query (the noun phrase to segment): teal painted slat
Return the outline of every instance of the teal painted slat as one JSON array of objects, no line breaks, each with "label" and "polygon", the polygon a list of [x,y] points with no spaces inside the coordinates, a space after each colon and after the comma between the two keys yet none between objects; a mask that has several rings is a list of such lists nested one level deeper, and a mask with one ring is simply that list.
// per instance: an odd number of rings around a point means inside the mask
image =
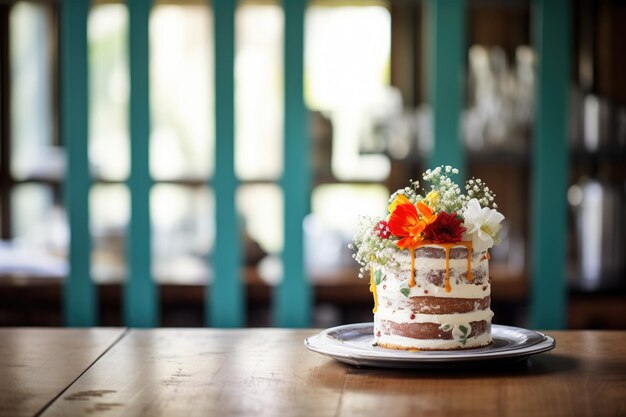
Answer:
[{"label": "teal painted slat", "polygon": [[433,112],[433,131],[434,145],[432,154],[429,159],[429,166],[450,165],[458,168],[462,177],[464,173],[464,148],[460,132],[460,120],[463,98],[463,70],[465,59],[465,15],[464,0],[428,0],[426,4],[427,28],[428,73],[429,98]]},{"label": "teal painted slat", "polygon": [[89,201],[90,178],[88,154],[88,85],[87,20],[90,4],[90,0],[63,0],[60,6],[60,23],[61,126],[61,131],[67,154],[67,170],[64,183],[64,196],[67,212],[70,235],[69,258],[69,272],[64,289],[64,309],[65,323],[70,326],[93,326],[97,324],[97,301],[95,287],[92,282],[90,270],[91,240],[89,229]]},{"label": "teal painted slat", "polygon": [[569,2],[565,0],[537,0],[533,6],[533,32],[535,45],[538,55],[538,77],[535,134],[533,147],[532,210],[532,280],[531,323],[533,327],[544,329],[562,329],[566,323],[567,286],[565,276],[566,224],[566,192],[568,168],[567,127],[567,108],[569,85],[569,48]]},{"label": "teal painted slat", "polygon": [[216,327],[239,327],[245,324],[244,303],[244,289],[241,276],[241,253],[242,249],[236,207],[237,180],[235,175],[234,158],[234,62],[235,40],[235,20],[236,0],[213,0],[215,52],[215,163],[214,188],[216,201],[216,244],[213,256],[214,278],[209,292],[207,310],[207,322]]},{"label": "teal painted slat", "polygon": [[127,242],[128,277],[125,288],[124,307],[125,324],[134,327],[152,327],[158,325],[158,289],[152,278],[151,267],[150,193],[151,185],[149,166],[150,114],[149,83],[149,18],[151,7],[151,0],[130,0],[128,4],[129,20],[129,64],[130,86],[130,136],[131,170],[128,182],[131,199],[131,211]]},{"label": "teal painted slat", "polygon": [[282,255],[284,273],[282,282],[277,288],[274,307],[275,323],[282,327],[308,327],[310,320],[312,303],[310,286],[307,279],[304,262],[303,237],[303,220],[310,210],[310,193],[311,189],[310,168],[310,147],[308,129],[308,114],[304,101],[304,23],[307,0],[282,0],[285,18],[284,49],[284,170],[282,182],[284,197],[284,249]]}]

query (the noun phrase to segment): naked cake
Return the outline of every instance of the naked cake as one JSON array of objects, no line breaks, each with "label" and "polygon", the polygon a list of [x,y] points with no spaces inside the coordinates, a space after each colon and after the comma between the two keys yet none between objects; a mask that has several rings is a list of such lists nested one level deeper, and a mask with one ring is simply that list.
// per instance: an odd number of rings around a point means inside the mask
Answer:
[{"label": "naked cake", "polygon": [[491,325],[493,314],[490,308],[489,249],[496,244],[504,216],[497,211],[493,192],[479,179],[470,179],[465,185],[465,194],[451,178],[459,171],[449,166],[443,166],[424,172],[423,178],[429,188],[423,191],[417,181],[391,195],[386,218],[362,218],[360,228],[351,246],[355,250],[354,257],[361,265],[360,278],[369,274],[371,291],[374,298],[374,339],[376,345],[387,348],[409,350],[447,350],[473,348],[492,344]]}]

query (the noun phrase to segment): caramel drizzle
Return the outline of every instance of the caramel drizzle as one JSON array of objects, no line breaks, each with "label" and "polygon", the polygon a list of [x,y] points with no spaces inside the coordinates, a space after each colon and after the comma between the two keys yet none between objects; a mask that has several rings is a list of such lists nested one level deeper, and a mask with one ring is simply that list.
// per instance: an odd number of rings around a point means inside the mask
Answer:
[{"label": "caramel drizzle", "polygon": [[472,241],[464,241],[462,245],[466,247],[468,255],[467,256],[467,269],[466,278],[469,282],[473,282],[473,275],[471,266],[472,254],[473,252]]},{"label": "caramel drizzle", "polygon": [[410,278],[409,286],[412,287],[416,285],[415,278],[415,250],[410,250],[411,261],[411,265]]},{"label": "caramel drizzle", "polygon": [[445,250],[446,267],[445,292],[451,292],[450,277],[450,269],[449,265],[450,257],[450,249],[455,246],[464,246],[467,250],[467,270],[466,277],[469,282],[473,282],[473,277],[471,268],[472,246],[472,241],[462,241],[454,243],[435,243],[428,241],[421,241],[415,249],[409,249],[411,257],[411,270],[409,287],[413,287],[416,285],[415,278],[415,251],[420,247],[427,245],[436,245],[441,247]]},{"label": "caramel drizzle", "polygon": [[377,313],[378,301],[377,292],[377,288],[374,277],[374,270],[372,265],[370,265],[370,285],[369,289],[371,293],[372,292],[374,300],[374,307],[372,311],[373,313]]}]

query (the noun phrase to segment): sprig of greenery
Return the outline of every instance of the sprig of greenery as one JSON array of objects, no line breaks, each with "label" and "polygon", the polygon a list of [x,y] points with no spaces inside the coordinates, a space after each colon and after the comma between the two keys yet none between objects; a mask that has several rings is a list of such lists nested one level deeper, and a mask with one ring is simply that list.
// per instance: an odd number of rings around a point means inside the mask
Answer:
[{"label": "sprig of greenery", "polygon": [[469,325],[454,325],[447,323],[439,327],[443,331],[451,331],[453,338],[459,342],[463,346],[465,346],[468,338],[471,332],[471,329]]},{"label": "sprig of greenery", "polygon": [[465,347],[469,334],[469,329],[467,326],[463,325],[459,325],[459,330],[461,331],[461,335],[459,341],[463,347],[464,345]]}]

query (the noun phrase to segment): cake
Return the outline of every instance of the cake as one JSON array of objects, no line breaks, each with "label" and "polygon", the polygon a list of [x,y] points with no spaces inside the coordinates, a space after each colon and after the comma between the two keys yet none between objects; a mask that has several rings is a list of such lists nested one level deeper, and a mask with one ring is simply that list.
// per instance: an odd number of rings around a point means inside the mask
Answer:
[{"label": "cake", "polygon": [[369,275],[370,287],[374,300],[374,344],[380,347],[407,350],[445,350],[466,349],[486,346],[492,343],[491,328],[493,313],[490,307],[489,248],[498,243],[503,215],[496,210],[495,195],[483,181],[473,178],[466,182],[464,194],[452,178],[459,171],[449,166],[441,166],[422,174],[428,189],[423,191],[417,181],[390,196],[387,216],[379,219],[363,217],[351,247],[355,250],[354,257],[361,265],[360,278]]}]

